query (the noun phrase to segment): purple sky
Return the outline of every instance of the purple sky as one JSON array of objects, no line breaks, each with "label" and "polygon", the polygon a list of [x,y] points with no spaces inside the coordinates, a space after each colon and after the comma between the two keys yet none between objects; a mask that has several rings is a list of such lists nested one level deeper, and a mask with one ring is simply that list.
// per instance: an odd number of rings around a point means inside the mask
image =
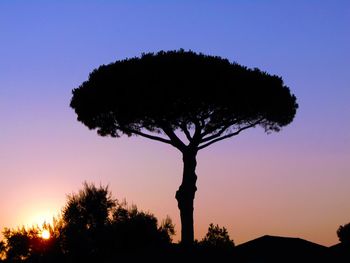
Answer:
[{"label": "purple sky", "polygon": [[178,234],[180,225],[176,201],[174,196],[181,180],[181,156],[176,150],[160,143],[140,138],[102,138],[76,121],[76,115],[69,107],[71,90],[87,79],[89,72],[100,65],[146,52],[182,48],[224,57],[250,67],[257,67],[270,73],[280,75],[298,98],[299,108],[294,122],[279,133],[267,135],[259,128],[212,146],[199,153],[198,164],[198,189],[195,202],[196,238],[202,238],[211,222],[227,227],[236,244],[265,234],[302,237],[326,245],[337,243],[336,230],[339,225],[350,222],[350,22],[350,1],[301,1],[131,1],[68,1],[4,1],[0,2],[0,174],[0,228],[40,222],[58,213],[65,202],[66,194],[78,191],[84,181],[107,184],[118,199],[124,198],[163,219],[167,214],[173,218]]}]

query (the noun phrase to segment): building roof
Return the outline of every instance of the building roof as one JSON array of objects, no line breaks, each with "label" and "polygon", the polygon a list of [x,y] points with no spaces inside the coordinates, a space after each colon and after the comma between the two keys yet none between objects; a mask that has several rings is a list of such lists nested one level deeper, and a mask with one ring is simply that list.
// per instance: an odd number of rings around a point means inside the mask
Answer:
[{"label": "building roof", "polygon": [[324,256],[327,254],[328,248],[324,246],[302,239],[298,238],[274,236],[265,235],[256,239],[247,242],[239,245],[236,248],[236,252],[238,257],[244,262],[304,262],[300,260],[315,260],[324,259]]}]

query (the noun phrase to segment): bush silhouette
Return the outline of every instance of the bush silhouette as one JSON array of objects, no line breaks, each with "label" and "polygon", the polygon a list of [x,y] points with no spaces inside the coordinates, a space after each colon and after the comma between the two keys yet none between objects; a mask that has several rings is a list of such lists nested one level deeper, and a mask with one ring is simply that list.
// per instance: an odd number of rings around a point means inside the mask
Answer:
[{"label": "bush silhouette", "polygon": [[162,242],[162,243],[166,244],[170,244],[172,241],[172,236],[175,235],[175,229],[171,219],[168,215],[161,223],[161,224],[158,230],[159,230]]},{"label": "bush silhouette", "polygon": [[0,263],[5,256],[6,252],[6,245],[4,241],[0,241]]},{"label": "bush silhouette", "polygon": [[161,248],[170,244],[171,242],[171,237],[174,233],[174,227],[170,218],[165,219],[162,224],[158,227],[158,220],[153,214],[139,211],[135,205],[128,208],[126,203],[124,203],[119,205],[113,215],[112,227],[115,240],[115,248],[118,249],[130,250],[141,249],[143,250],[153,248]]},{"label": "bush silhouette", "polygon": [[30,256],[31,248],[31,242],[30,242],[33,237],[33,234],[37,234],[31,231],[27,231],[24,227],[20,228],[16,229],[18,230],[5,229],[3,233],[4,236],[6,241],[6,258],[10,261],[14,262],[26,259]]},{"label": "bush silhouette", "polygon": [[65,254],[71,261],[75,261],[102,260],[108,258],[113,258],[122,253],[139,250],[144,250],[152,248],[157,249],[167,246],[171,243],[171,237],[174,233],[174,227],[169,217],[159,227],[157,218],[150,213],[146,213],[138,210],[136,206],[128,207],[126,202],[118,203],[117,199],[113,199],[108,187],[97,187],[92,184],[84,183],[83,188],[76,194],[69,195],[67,203],[62,212],[62,247]]},{"label": "bush silhouette", "polygon": [[350,247],[350,223],[347,224],[343,225],[342,225],[338,228],[337,233],[338,237],[340,242]]},{"label": "bush silhouette", "polygon": [[96,256],[104,246],[103,242],[106,238],[107,228],[110,222],[113,209],[116,205],[115,200],[113,200],[107,186],[106,188],[101,186],[98,188],[92,184],[85,183],[83,185],[83,189],[76,194],[72,194],[68,196],[67,204],[65,206],[62,211],[62,244],[64,253],[75,260],[83,260],[83,258],[88,258]]},{"label": "bush silhouette", "polygon": [[220,228],[219,225],[215,225],[211,223],[209,226],[208,231],[205,236],[199,243],[202,246],[206,248],[219,249],[231,249],[235,247],[233,240],[230,239],[227,229],[224,227]]},{"label": "bush silhouette", "polygon": [[[3,233],[4,234],[5,242],[2,242],[3,255],[7,262],[58,262],[62,261],[63,255],[60,247],[59,234],[57,226],[54,221],[53,226],[44,223],[41,227],[35,226],[28,228],[23,227],[15,229],[5,229]],[[40,234],[43,229],[45,229],[50,232],[50,239],[46,240],[42,238]]]},{"label": "bush silhouette", "polygon": [[[152,252],[152,255],[157,256],[170,248],[174,227],[169,216],[159,225],[156,217],[151,213],[138,210],[135,205],[129,207],[125,201],[121,203],[114,199],[108,187],[97,187],[92,184],[84,183],[81,190],[68,196],[66,205],[63,207],[61,216],[55,218],[52,225],[45,223],[40,227],[36,226],[30,228],[4,229],[4,241],[0,241],[0,262],[2,256],[8,262],[28,262],[32,263],[77,262],[110,262],[129,258],[130,254],[141,259],[142,255]],[[50,239],[43,239],[40,234],[44,229],[50,232]]]}]

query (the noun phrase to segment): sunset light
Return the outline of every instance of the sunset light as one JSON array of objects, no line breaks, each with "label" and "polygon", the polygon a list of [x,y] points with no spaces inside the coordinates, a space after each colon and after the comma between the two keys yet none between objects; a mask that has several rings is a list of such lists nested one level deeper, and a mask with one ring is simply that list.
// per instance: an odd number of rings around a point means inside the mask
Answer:
[{"label": "sunset light", "polygon": [[50,238],[50,232],[48,230],[44,229],[41,233],[41,238],[47,240]]},{"label": "sunset light", "polygon": [[54,217],[53,213],[47,212],[41,212],[28,217],[25,223],[30,226],[31,225],[37,225],[41,226],[46,223],[51,224],[52,224],[53,218]]},{"label": "sunset light", "polygon": [[235,262],[330,262],[350,262],[350,0],[228,1],[97,1],[0,1],[0,121],[0,263],[17,263],[38,262],[45,263],[141,261],[158,262],[166,258],[180,262],[230,261]]}]

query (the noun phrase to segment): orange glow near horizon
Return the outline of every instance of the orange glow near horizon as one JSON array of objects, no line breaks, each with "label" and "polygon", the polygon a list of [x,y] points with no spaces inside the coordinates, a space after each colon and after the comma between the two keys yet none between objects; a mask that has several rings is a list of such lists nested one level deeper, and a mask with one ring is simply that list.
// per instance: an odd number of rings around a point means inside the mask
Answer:
[{"label": "orange glow near horizon", "polygon": [[[27,227],[35,226],[40,228],[44,226],[45,225],[52,225],[55,215],[56,214],[51,211],[41,211],[43,212],[39,212],[27,215],[28,216],[24,216],[28,219],[24,222],[23,221],[23,225]],[[30,212],[29,210],[27,213]]]},{"label": "orange glow near horizon", "polygon": [[[349,222],[348,203],[348,188],[350,178],[345,176],[347,169],[347,159],[339,154],[335,155],[319,152],[315,155],[306,147],[297,149],[282,143],[282,139],[291,137],[286,129],[285,133],[260,138],[258,131],[245,134],[235,141],[226,141],[227,148],[217,146],[199,153],[197,172],[198,177],[195,204],[195,238],[201,240],[206,232],[210,223],[218,224],[227,228],[232,239],[239,244],[264,235],[272,235],[298,237],[327,246],[339,242],[335,232],[340,225]],[[182,166],[181,157],[175,150],[163,145],[139,139],[117,139],[103,138],[87,133],[88,138],[83,146],[91,150],[72,147],[71,151],[54,151],[56,159],[68,158],[68,164],[55,166],[45,159],[16,159],[25,167],[29,167],[27,173],[29,177],[36,177],[40,184],[29,180],[17,186],[20,198],[7,186],[1,194],[7,193],[7,202],[2,202],[3,208],[0,212],[1,228],[7,227],[14,228],[24,225],[29,227],[35,225],[41,226],[45,222],[51,224],[53,217],[57,216],[66,203],[66,195],[81,190],[83,181],[109,186],[113,196],[119,200],[125,199],[130,204],[136,204],[139,209],[152,212],[160,221],[169,215],[176,226],[175,243],[180,239],[181,225],[176,201],[174,195],[181,181]],[[88,152],[92,155],[78,160],[80,151]],[[41,164],[41,174],[28,165]],[[46,176],[51,169],[53,175]],[[70,141],[74,147],[76,142]],[[76,163],[70,163],[73,159]]]},{"label": "orange glow near horizon", "polygon": [[46,240],[50,239],[51,236],[49,231],[45,229],[43,230],[42,231],[40,235],[42,239]]}]

